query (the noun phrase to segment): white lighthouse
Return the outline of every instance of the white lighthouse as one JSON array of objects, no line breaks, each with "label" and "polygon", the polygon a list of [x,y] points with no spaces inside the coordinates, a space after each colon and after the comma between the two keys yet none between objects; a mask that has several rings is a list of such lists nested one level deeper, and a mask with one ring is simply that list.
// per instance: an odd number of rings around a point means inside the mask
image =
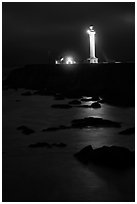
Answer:
[{"label": "white lighthouse", "polygon": [[89,33],[90,47],[90,57],[89,60],[90,58],[90,63],[98,63],[98,58],[95,57],[95,36],[96,32],[94,31],[93,26],[90,26],[88,30],[87,31],[88,35]]}]

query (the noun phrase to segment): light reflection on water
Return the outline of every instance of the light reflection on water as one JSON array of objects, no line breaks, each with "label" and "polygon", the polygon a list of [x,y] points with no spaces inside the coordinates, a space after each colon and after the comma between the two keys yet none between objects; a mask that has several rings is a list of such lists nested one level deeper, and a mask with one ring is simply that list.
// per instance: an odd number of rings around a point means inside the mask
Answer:
[{"label": "light reflection on water", "polygon": [[[50,137],[55,135],[61,138],[62,140],[65,136],[65,141],[67,141],[72,146],[79,147],[80,148],[85,146],[91,144],[95,147],[99,147],[105,145],[116,145],[125,146],[131,149],[134,149],[134,135],[125,136],[117,134],[122,130],[130,127],[134,127],[134,108],[120,108],[111,106],[104,104],[101,105],[103,106],[99,109],[87,108],[73,108],[69,110],[51,110],[51,115],[52,113],[51,119],[54,115],[54,120],[50,122],[49,126],[68,125],[71,123],[71,120],[76,119],[87,117],[101,117],[101,118],[119,122],[121,122],[122,127],[120,128],[96,128],[94,127],[85,129],[81,129],[75,130],[76,129],[68,130],[66,131],[62,130],[53,134],[49,133]],[[91,104],[91,102],[85,102],[87,103],[82,103],[85,104]]]},{"label": "light reflection on water", "polygon": [[[122,126],[121,128],[94,128],[94,127],[87,129],[80,129],[62,130],[54,132],[46,132],[46,139],[54,142],[56,140],[63,141],[73,147],[78,147],[80,148],[86,145],[91,144],[95,147],[99,147],[103,145],[111,145],[115,144],[130,147],[128,148],[134,149],[134,135],[125,136],[123,135],[119,135],[118,132],[125,129],[130,127],[134,127],[134,120],[135,122],[134,113],[134,108],[123,108],[115,107],[105,104],[101,104],[101,108],[97,109],[89,108],[78,108],[76,107],[68,110],[51,108],[51,104],[59,104],[63,103],[67,104],[70,100],[56,101],[53,97],[37,96],[21,96],[20,93],[24,91],[12,92],[12,94],[9,94],[9,99],[6,95],[6,100],[3,104],[3,111],[5,114],[5,123],[7,123],[11,126],[18,126],[23,124],[34,128],[39,134],[33,135],[32,139],[36,138],[42,139],[44,133],[41,132],[42,129],[50,127],[57,127],[61,125],[70,125],[73,119],[78,119],[86,117],[100,117],[104,119],[109,119],[109,120],[121,122]],[[19,103],[15,102],[16,97],[21,100]],[[91,102],[83,102],[83,104],[91,105]],[[4,115],[3,118],[4,121]]]},{"label": "light reflection on water", "polygon": [[[133,187],[133,184],[127,185],[129,181],[133,181],[130,175],[134,176],[133,172],[128,172],[123,177],[107,171],[103,169],[97,169],[92,166],[89,168],[82,165],[73,157],[73,154],[80,150],[87,145],[91,145],[95,148],[105,145],[113,145],[124,146],[134,150],[134,135],[119,135],[118,132],[129,127],[134,127],[134,108],[121,108],[110,106],[104,103],[100,109],[84,108],[74,108],[67,110],[50,108],[52,104],[62,103],[66,103],[71,100],[55,101],[53,97],[37,96],[21,96],[19,91],[17,92],[11,92],[5,99],[3,103],[3,125],[5,125],[3,129],[3,135],[6,139],[7,149],[5,150],[9,151],[9,155],[15,155],[8,159],[16,165],[11,165],[13,169],[9,174],[14,181],[17,182],[12,172],[15,172],[18,176],[22,175],[22,170],[29,177],[33,175],[32,179],[37,178],[38,176],[39,182],[43,183],[43,188],[40,187],[36,188],[36,195],[38,189],[40,197],[44,196],[46,202],[47,198],[51,199],[54,197],[55,201],[63,198],[62,192],[64,192],[64,197],[68,199],[68,201],[118,201],[123,201],[127,195],[127,200],[131,197],[133,192],[130,192],[131,186]],[[42,128],[52,127],[56,127],[60,125],[69,125],[73,119],[77,119],[91,116],[121,122],[123,127],[119,128],[102,128],[74,129],[49,132],[42,132]],[[51,143],[60,142],[66,143],[67,147],[63,149],[59,149],[55,148],[51,149],[37,149],[30,150],[27,145],[37,142],[44,142],[42,141]],[[36,132],[29,136],[24,135],[18,132],[16,128],[21,125],[25,125],[35,130]],[[16,170],[16,166],[18,166],[16,156],[18,156],[21,167]],[[28,186],[28,179],[26,182],[23,177],[22,183],[26,183],[25,188],[27,186],[32,187],[30,183]],[[47,194],[49,186],[50,184],[52,191],[51,195]],[[21,99],[19,103],[15,102],[16,99]],[[85,102],[82,104],[91,104],[91,102]],[[44,185],[48,182],[50,183],[46,186]],[[121,192],[122,188],[125,191]]]}]

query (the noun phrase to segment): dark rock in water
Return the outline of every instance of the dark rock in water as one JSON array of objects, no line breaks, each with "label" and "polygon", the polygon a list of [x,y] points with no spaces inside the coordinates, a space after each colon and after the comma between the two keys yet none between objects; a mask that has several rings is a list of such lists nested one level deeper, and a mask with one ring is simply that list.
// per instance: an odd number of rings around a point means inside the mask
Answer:
[{"label": "dark rock in water", "polygon": [[71,127],[69,126],[60,125],[58,129],[60,130],[63,129],[69,129]]},{"label": "dark rock in water", "polygon": [[18,127],[17,126],[17,130],[22,130],[26,128],[27,127],[23,125]]},{"label": "dark rock in water", "polygon": [[31,144],[28,146],[31,148],[44,148],[42,147],[50,148],[53,146],[45,142],[37,142],[39,143]]},{"label": "dark rock in water", "polygon": [[101,108],[101,107],[100,103],[96,102],[95,102],[91,104],[91,107],[94,108]]},{"label": "dark rock in water", "polygon": [[73,106],[66,104],[55,104],[50,107],[54,108],[67,109],[73,108],[71,107]]},{"label": "dark rock in water", "polygon": [[100,97],[98,96],[93,96],[92,99],[92,101],[99,101],[100,99]]},{"label": "dark rock in water", "polygon": [[87,98],[85,97],[80,100],[84,102],[92,101],[92,100],[91,96],[90,98]]},{"label": "dark rock in water", "polygon": [[35,131],[31,129],[27,128],[23,130],[22,133],[28,135],[34,133]]},{"label": "dark rock in water", "polygon": [[64,143],[54,143],[51,145],[62,148],[68,146]]},{"label": "dark rock in water", "polygon": [[74,101],[70,101],[69,104],[76,105],[82,104],[81,103],[81,101],[77,100],[72,100]]},{"label": "dark rock in water", "polygon": [[68,129],[75,128],[84,128],[99,127],[117,127],[117,128],[121,127],[121,124],[120,123],[108,120],[105,120],[101,118],[88,117],[90,118],[78,119],[74,120],[70,123],[73,123],[69,126],[59,125],[61,126],[55,127],[50,127],[46,129],[43,129],[42,132],[49,131],[55,131]]},{"label": "dark rock in water", "polygon": [[79,152],[74,155],[78,160],[85,164],[92,163],[96,165],[105,166],[120,169],[131,167],[134,167],[135,163],[135,152],[133,152],[124,147],[112,146],[110,147],[104,146],[100,148],[94,149],[90,145],[86,147]]},{"label": "dark rock in water", "polygon": [[89,145],[87,146],[78,152],[79,153],[74,154],[74,156],[82,162],[84,163],[88,163],[93,157],[93,155],[92,155],[94,150],[93,149],[91,145]]},{"label": "dark rock in water", "polygon": [[34,133],[35,131],[31,129],[26,126],[22,125],[24,126],[20,126],[16,129],[18,130],[22,130],[22,133],[28,135]]},{"label": "dark rock in water", "polygon": [[67,129],[76,128],[84,128],[99,127],[117,127],[117,128],[121,127],[121,124],[120,123],[108,120],[105,120],[101,118],[88,117],[90,118],[78,119],[74,120],[70,123],[72,123],[71,126],[67,126],[61,125],[58,127],[50,127],[46,129],[41,130],[44,132],[47,131],[55,131]]},{"label": "dark rock in water", "polygon": [[58,127],[61,129],[65,129],[69,128],[69,126],[61,125]]},{"label": "dark rock in water", "polygon": [[23,93],[20,95],[27,96],[31,96],[33,94],[29,91]]},{"label": "dark rock in water", "polygon": [[118,122],[116,122],[108,120],[102,119],[103,118],[88,117],[89,118],[80,119],[72,120],[72,128],[80,128],[93,127],[91,126],[98,127],[117,127],[117,128],[121,127],[121,124]]},{"label": "dark rock in water", "polygon": [[126,135],[135,134],[135,127],[131,127],[133,128],[129,128],[118,133],[121,134]]}]

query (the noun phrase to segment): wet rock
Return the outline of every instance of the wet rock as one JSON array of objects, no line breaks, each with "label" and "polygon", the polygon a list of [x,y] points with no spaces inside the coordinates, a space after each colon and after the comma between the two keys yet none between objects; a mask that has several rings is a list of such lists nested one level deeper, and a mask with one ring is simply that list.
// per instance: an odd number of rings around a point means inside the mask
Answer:
[{"label": "wet rock", "polygon": [[84,102],[92,101],[92,97],[88,98],[90,97],[87,98],[85,97],[80,100]]},{"label": "wet rock", "polygon": [[17,130],[22,130],[26,128],[27,127],[23,125],[18,127],[17,126]]},{"label": "wet rock", "polygon": [[101,119],[103,118],[88,117],[89,118],[80,119],[72,120],[72,127],[75,128],[85,128],[89,127],[88,128],[93,126],[94,127],[117,127],[117,128],[121,127],[121,124],[118,122],[113,121],[109,120]]},{"label": "wet rock", "polygon": [[93,96],[92,99],[92,101],[99,101],[100,99],[100,97],[98,96]]},{"label": "wet rock", "polygon": [[81,101],[77,100],[72,100],[74,101],[70,101],[69,104],[73,105],[77,105],[81,104]]},{"label": "wet rock", "polygon": [[117,127],[117,128],[121,127],[121,123],[108,120],[105,120],[101,118],[88,117],[90,118],[78,119],[72,121],[70,126],[67,126],[61,125],[57,127],[50,127],[46,129],[41,130],[44,132],[47,131],[55,131],[68,129],[75,128],[85,128],[100,127]]},{"label": "wet rock", "polygon": [[54,108],[67,109],[73,108],[72,107],[72,106],[68,104],[54,104],[50,107]]},{"label": "wet rock", "polygon": [[39,143],[31,144],[28,146],[31,148],[44,148],[42,147],[50,148],[53,146],[46,142],[37,142]]},{"label": "wet rock", "polygon": [[59,128],[62,129],[68,129],[69,127],[70,126],[60,125]]},{"label": "wet rock", "polygon": [[35,131],[31,129],[26,126],[22,125],[23,126],[19,126],[17,129],[17,130],[21,130],[23,134],[24,134],[28,135],[34,133]]},{"label": "wet rock", "polygon": [[134,167],[135,163],[135,152],[133,152],[124,147],[112,146],[108,147],[106,146],[100,147],[102,148],[93,149],[91,145],[88,146],[84,148],[79,152],[74,155],[78,160],[85,164],[92,163],[96,165],[105,166],[113,168],[124,169],[122,168]]},{"label": "wet rock", "polygon": [[29,91],[27,91],[23,93],[20,95],[27,96],[31,96],[33,94]]},{"label": "wet rock", "polygon": [[64,129],[69,129],[71,127],[69,126],[60,125],[59,128],[59,130]]},{"label": "wet rock", "polygon": [[85,147],[77,153],[74,154],[74,156],[82,162],[84,163],[88,163],[92,158],[93,154],[93,150],[94,151],[91,145],[89,145]]},{"label": "wet rock", "polygon": [[94,108],[101,108],[101,107],[100,103],[96,102],[95,102],[91,104],[91,107]]},{"label": "wet rock", "polygon": [[135,127],[131,127],[133,128],[129,128],[120,132],[119,133],[119,134],[126,135],[135,134]]},{"label": "wet rock", "polygon": [[22,133],[28,135],[34,133],[35,131],[31,129],[27,128],[23,130]]},{"label": "wet rock", "polygon": [[66,144],[61,142],[62,143],[54,143],[51,145],[61,148],[63,148],[67,146]]}]

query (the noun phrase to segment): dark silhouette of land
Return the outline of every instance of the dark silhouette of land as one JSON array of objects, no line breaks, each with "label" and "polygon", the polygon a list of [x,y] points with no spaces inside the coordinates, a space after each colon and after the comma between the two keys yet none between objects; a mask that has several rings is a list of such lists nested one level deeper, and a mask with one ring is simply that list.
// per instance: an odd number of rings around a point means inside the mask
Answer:
[{"label": "dark silhouette of land", "polygon": [[[10,88],[19,89],[17,88],[35,89],[39,91],[34,94],[45,95],[52,95],[57,93],[61,93],[63,98],[64,97],[78,98],[85,95],[88,96],[102,96],[105,102],[109,103],[113,105],[126,106],[133,106],[135,102],[134,96],[135,96],[135,63],[113,63],[105,64],[88,64],[66,65],[47,65],[49,64],[41,65],[43,64],[37,65],[27,65],[22,68],[13,70],[9,75],[3,82],[3,89]],[[22,95],[31,95],[27,92]]]}]

